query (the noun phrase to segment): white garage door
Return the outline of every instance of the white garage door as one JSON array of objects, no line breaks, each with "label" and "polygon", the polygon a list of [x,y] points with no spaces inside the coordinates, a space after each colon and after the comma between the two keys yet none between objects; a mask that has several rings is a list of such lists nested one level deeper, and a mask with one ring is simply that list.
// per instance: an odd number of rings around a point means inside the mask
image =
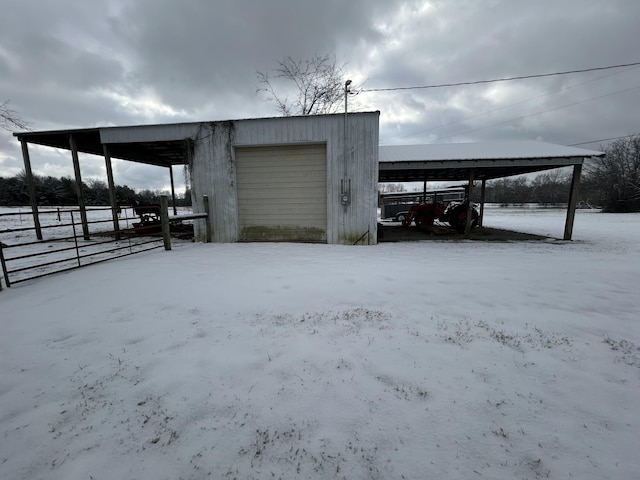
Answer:
[{"label": "white garage door", "polygon": [[326,242],[327,214],[327,196],[326,145],[299,145],[291,146],[236,148],[239,236],[240,241],[285,241]]}]

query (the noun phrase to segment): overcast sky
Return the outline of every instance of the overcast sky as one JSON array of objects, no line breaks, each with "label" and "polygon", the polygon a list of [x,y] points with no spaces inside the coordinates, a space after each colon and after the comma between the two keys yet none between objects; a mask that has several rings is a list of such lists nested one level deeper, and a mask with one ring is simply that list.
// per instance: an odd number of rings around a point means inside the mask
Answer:
[{"label": "overcast sky", "polygon": [[[634,0],[439,0],[432,1],[360,0],[107,0],[0,0],[0,102],[4,100],[37,130],[277,116],[276,107],[257,92],[256,71],[266,71],[285,56],[306,60],[316,54],[334,54],[355,85],[368,89],[402,87],[462,82],[585,69],[640,61],[640,2]],[[640,133],[640,66],[593,72],[464,87],[361,93],[349,102],[358,111],[380,110],[380,144],[440,143],[501,140],[539,140],[566,145]],[[115,182],[137,188],[163,189],[170,181],[165,170],[115,160]],[[41,175],[73,175],[70,152],[30,146],[34,173]],[[18,143],[10,133],[0,129],[0,176],[12,176],[24,168]],[[83,178],[106,179],[102,158],[87,156],[81,158]],[[605,141],[580,146],[597,150]]]}]

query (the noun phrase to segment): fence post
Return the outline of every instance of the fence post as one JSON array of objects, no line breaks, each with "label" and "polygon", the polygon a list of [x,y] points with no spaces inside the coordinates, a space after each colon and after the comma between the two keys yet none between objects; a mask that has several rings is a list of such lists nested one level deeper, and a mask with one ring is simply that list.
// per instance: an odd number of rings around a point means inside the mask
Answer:
[{"label": "fence post", "polygon": [[74,242],[75,245],[76,257],[79,268],[81,266],[80,255],[78,243],[78,237],[76,232],[75,223],[73,212],[73,210],[69,210],[72,225]]},{"label": "fence post", "polygon": [[206,232],[205,240],[208,244],[212,241],[212,231],[210,214],[209,203],[209,199],[207,195],[204,195],[203,198],[204,211],[207,216],[205,219]]},{"label": "fence post", "polygon": [[[3,274],[7,288],[11,286],[10,282],[3,252],[3,247],[0,241],[0,261],[3,273]],[[2,289],[2,283],[0,280],[0,292]]]},{"label": "fence post", "polygon": [[171,250],[170,226],[169,222],[168,207],[168,199],[166,195],[161,195],[161,217],[162,233],[164,244],[165,250]]}]

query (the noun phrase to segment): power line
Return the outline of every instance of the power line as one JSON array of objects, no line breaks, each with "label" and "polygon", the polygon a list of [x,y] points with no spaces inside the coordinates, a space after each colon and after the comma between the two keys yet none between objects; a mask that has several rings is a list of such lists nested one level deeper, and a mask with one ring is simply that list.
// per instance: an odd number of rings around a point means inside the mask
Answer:
[{"label": "power line", "polygon": [[541,74],[503,78],[465,82],[429,85],[422,86],[400,87],[387,88],[367,89],[360,90],[360,92],[378,92],[391,91],[438,88],[474,85],[527,79],[563,75],[576,73],[580,73],[618,68],[640,65],[640,62],[635,62],[633,63],[623,64],[577,70]]},{"label": "power line", "polygon": [[394,138],[408,138],[423,133],[448,127],[474,119],[486,115],[493,113],[526,103],[530,101],[542,98],[568,90],[572,88],[592,83],[599,80],[630,71],[638,67],[637,66],[633,68],[619,72],[607,74],[596,78],[572,85],[553,91],[500,107],[475,115],[441,125],[420,130],[407,135],[400,136]]},{"label": "power line", "polygon": [[559,106],[554,108],[525,115],[486,126],[476,128],[462,132],[449,135],[444,137],[440,137],[441,140],[461,135],[463,135],[480,130],[506,124],[534,116],[543,114],[569,107],[589,102],[595,100],[630,91],[635,90],[640,88],[640,85],[630,88],[582,100]]},{"label": "power line", "polygon": [[630,135],[608,138],[597,140],[591,141],[572,144],[567,146],[578,146],[588,144],[603,142],[608,141],[615,140],[637,136],[639,135],[637,134],[632,134]]}]

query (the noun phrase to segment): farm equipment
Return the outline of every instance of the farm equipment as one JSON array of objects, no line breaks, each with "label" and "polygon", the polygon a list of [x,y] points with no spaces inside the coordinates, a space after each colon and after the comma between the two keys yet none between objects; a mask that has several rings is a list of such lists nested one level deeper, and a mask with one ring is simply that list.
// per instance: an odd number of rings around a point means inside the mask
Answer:
[{"label": "farm equipment", "polygon": [[[440,219],[445,222],[448,222],[450,226],[460,233],[464,233],[466,224],[468,212],[469,200],[466,199],[462,202],[450,202],[444,212]],[[471,228],[477,227],[479,220],[479,214],[475,204],[471,208],[472,215],[471,222]]]},{"label": "farm equipment", "polygon": [[[160,204],[151,203],[139,204],[135,200],[132,204],[133,211],[139,217],[140,221],[133,224],[133,228],[128,230],[128,233],[135,235],[154,235],[160,233],[162,229],[161,208]],[[193,238],[193,224],[189,222],[183,223],[182,219],[175,218],[169,218],[169,227],[171,235],[176,237],[185,239],[189,238]]]},{"label": "farm equipment", "polygon": [[404,226],[409,226],[413,221],[419,229],[426,230],[433,227],[435,219],[440,219],[444,213],[447,207],[443,202],[433,202],[432,203],[428,203],[413,205],[409,210],[408,215],[404,218],[402,222]]},{"label": "farm equipment", "polygon": [[[410,226],[413,221],[420,230],[429,230],[433,228],[435,220],[447,223],[458,232],[463,233],[465,229],[469,204],[468,193],[462,201],[452,201],[447,204],[434,200],[433,202],[414,205],[410,208],[408,214],[403,220],[403,226]],[[472,217],[471,228],[477,227],[479,219],[479,214],[475,204],[472,206]],[[468,187],[464,189],[468,192]]]},{"label": "farm equipment", "polygon": [[161,208],[160,204],[139,204],[135,201],[132,206],[136,215],[140,218],[140,222],[134,226],[146,227],[161,224]]},{"label": "farm equipment", "polygon": [[136,215],[139,217],[139,221],[132,224],[133,228],[125,230],[128,233],[134,235],[143,235],[159,233],[161,230],[161,209],[160,204],[148,203],[146,204],[133,201],[131,207]]}]

